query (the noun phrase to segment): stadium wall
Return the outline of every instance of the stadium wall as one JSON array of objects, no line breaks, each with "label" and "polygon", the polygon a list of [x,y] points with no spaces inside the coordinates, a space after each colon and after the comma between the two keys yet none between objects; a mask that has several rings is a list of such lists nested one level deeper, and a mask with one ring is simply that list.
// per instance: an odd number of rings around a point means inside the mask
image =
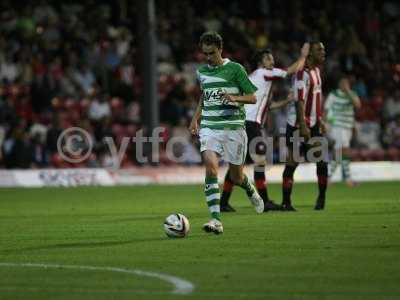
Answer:
[{"label": "stadium wall", "polygon": [[[65,187],[90,186],[144,185],[151,184],[200,184],[204,182],[204,168],[200,166],[194,167],[145,167],[119,170],[113,171],[105,169],[48,169],[26,170],[0,170],[0,187]],[[371,181],[389,181],[400,180],[400,162],[355,162],[351,164],[352,175],[353,179],[360,182]],[[295,174],[295,182],[311,182],[316,180],[316,175],[315,164],[301,164]],[[271,167],[267,167],[267,180],[271,183],[280,183],[284,166],[282,165],[275,165]],[[340,167],[332,177],[332,181],[340,181]],[[252,178],[252,166],[246,166],[245,171],[250,178]],[[221,183],[227,167],[222,167],[219,173]]]}]

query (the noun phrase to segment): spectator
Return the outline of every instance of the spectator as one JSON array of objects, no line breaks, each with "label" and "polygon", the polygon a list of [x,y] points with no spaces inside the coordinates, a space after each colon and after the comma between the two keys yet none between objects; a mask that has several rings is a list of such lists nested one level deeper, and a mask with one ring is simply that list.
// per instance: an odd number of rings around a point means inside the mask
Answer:
[{"label": "spectator", "polygon": [[384,139],[384,141],[387,147],[392,147],[399,148],[400,150],[400,114],[398,114],[394,120],[390,122],[387,126],[385,130]]},{"label": "spectator", "polygon": [[15,62],[12,58],[10,54],[8,54],[4,57],[0,56],[0,81],[13,82],[19,75],[19,71],[17,66]]},{"label": "spectator", "polygon": [[73,73],[73,77],[75,81],[80,88],[84,93],[85,95],[89,95],[93,90],[96,80],[94,73],[91,71],[86,63],[80,63],[77,69]]},{"label": "spectator", "polygon": [[3,148],[3,155],[6,168],[12,168],[10,169],[18,168],[25,169],[31,167],[32,161],[32,156],[33,150],[30,139],[29,134],[25,132],[23,126],[19,126],[14,128],[9,137],[4,141]]},{"label": "spectator", "polygon": [[[182,129],[184,120],[190,119],[201,93],[196,82],[195,68],[204,60],[198,49],[197,38],[207,29],[220,31],[222,35],[229,36],[224,46],[224,57],[231,57],[245,66],[249,65],[252,49],[270,47],[276,54],[276,65],[288,65],[300,44],[307,38],[318,38],[326,43],[327,50],[326,75],[324,92],[329,93],[335,85],[337,75],[346,70],[354,76],[354,88],[363,102],[363,108],[357,114],[357,147],[363,149],[387,147],[396,149],[397,116],[400,112],[400,58],[397,50],[400,41],[399,20],[400,5],[395,1],[372,2],[362,6],[355,2],[318,3],[318,10],[298,1],[291,1],[282,6],[282,1],[255,1],[250,11],[246,2],[222,0],[218,1],[205,0],[201,2],[180,1],[172,3],[157,1],[157,64],[161,121],[173,131]],[[63,128],[78,125],[80,121],[89,121],[98,142],[109,132],[107,128],[121,127],[119,136],[129,128],[140,128],[142,111],[144,79],[140,75],[140,63],[138,38],[139,32],[132,31],[138,15],[133,6],[123,12],[117,2],[105,2],[95,6],[90,2],[58,4],[40,0],[22,7],[16,1],[2,5],[0,19],[0,124],[5,136],[2,148],[10,155],[20,154],[33,145],[38,154],[44,145],[47,157],[34,163],[38,168],[46,165],[69,166],[58,157],[52,159],[46,158],[56,152],[56,140]],[[21,119],[47,128],[46,139],[39,142],[35,132],[24,126],[18,134],[15,130]],[[284,111],[269,115],[270,134],[280,134],[279,128],[286,115]],[[86,163],[92,166],[105,157],[100,151]],[[102,89],[110,101],[102,96],[92,100],[94,91]],[[277,85],[277,94],[287,94],[287,85]],[[130,156],[123,164],[129,166],[136,160]],[[189,152],[195,157],[196,148],[192,147]]]},{"label": "spectator", "polygon": [[375,121],[366,121],[362,122],[356,122],[356,143],[358,147],[360,147],[372,150],[381,149],[380,136],[381,132],[381,128],[379,123]]},{"label": "spectator", "polygon": [[392,96],[391,94],[388,99],[386,99],[384,106],[384,115],[385,119],[389,120],[394,120],[396,116],[400,115],[400,89],[397,89]]},{"label": "spectator", "polygon": [[100,121],[109,117],[110,117],[111,113],[110,106],[108,102],[108,97],[110,97],[106,94],[100,94],[99,97],[95,97],[92,101],[89,108],[89,112],[88,115],[90,120],[95,121]]}]

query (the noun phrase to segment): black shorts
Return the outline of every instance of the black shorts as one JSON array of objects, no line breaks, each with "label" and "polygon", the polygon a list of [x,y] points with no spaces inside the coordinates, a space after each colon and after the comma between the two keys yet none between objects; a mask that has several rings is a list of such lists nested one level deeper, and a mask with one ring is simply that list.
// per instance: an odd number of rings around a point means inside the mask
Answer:
[{"label": "black shorts", "polygon": [[[299,130],[299,128],[287,124],[286,131],[286,146],[293,152],[294,147],[294,143],[292,139],[294,136],[295,132]],[[317,124],[312,127],[308,128],[310,129],[310,137],[322,137],[319,124]],[[300,150],[300,154],[304,156],[306,153],[311,147],[311,145],[305,142],[301,142],[298,146]]]},{"label": "black shorts", "polygon": [[[254,163],[253,159],[251,158],[251,154],[262,155],[266,156],[267,150],[267,145],[262,130],[261,125],[256,122],[248,121],[246,121],[245,124],[246,128],[246,132],[248,139],[248,149],[246,159],[246,163]],[[255,144],[251,144],[252,139],[253,140],[256,139]]]}]

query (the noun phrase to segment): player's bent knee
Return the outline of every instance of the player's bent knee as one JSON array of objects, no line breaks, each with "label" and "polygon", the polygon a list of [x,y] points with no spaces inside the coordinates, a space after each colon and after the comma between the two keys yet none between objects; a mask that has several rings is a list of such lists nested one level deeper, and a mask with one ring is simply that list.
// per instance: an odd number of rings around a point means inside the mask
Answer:
[{"label": "player's bent knee", "polygon": [[218,175],[218,166],[217,166],[213,164],[207,164],[205,165],[206,169],[206,175],[210,177],[217,177]]},{"label": "player's bent knee", "polygon": [[218,164],[211,160],[205,160],[204,165],[205,163],[206,174],[207,176],[216,177],[218,176]]},{"label": "player's bent knee", "polygon": [[206,168],[206,176],[209,177],[216,177],[218,176],[218,172],[216,172],[213,170],[207,170]]}]

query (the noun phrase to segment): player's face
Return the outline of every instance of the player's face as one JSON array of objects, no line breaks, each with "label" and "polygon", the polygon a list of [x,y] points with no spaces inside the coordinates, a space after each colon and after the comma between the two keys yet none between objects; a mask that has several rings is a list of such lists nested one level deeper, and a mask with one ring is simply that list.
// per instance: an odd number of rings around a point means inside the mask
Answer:
[{"label": "player's face", "polygon": [[313,45],[311,53],[311,57],[312,56],[314,61],[318,64],[322,64],[325,60],[325,48],[323,44],[322,43],[318,43],[318,44]]},{"label": "player's face", "polygon": [[339,87],[343,92],[344,90],[344,92],[349,90],[351,86],[350,83],[350,81],[346,78],[342,78],[339,82]]},{"label": "player's face", "polygon": [[222,49],[219,49],[217,46],[213,45],[202,44],[201,49],[206,58],[206,60],[208,64],[213,66],[217,65],[220,61],[221,59]]},{"label": "player's face", "polygon": [[274,58],[272,54],[265,54],[263,57],[263,64],[264,68],[268,69],[272,69],[274,66]]}]

